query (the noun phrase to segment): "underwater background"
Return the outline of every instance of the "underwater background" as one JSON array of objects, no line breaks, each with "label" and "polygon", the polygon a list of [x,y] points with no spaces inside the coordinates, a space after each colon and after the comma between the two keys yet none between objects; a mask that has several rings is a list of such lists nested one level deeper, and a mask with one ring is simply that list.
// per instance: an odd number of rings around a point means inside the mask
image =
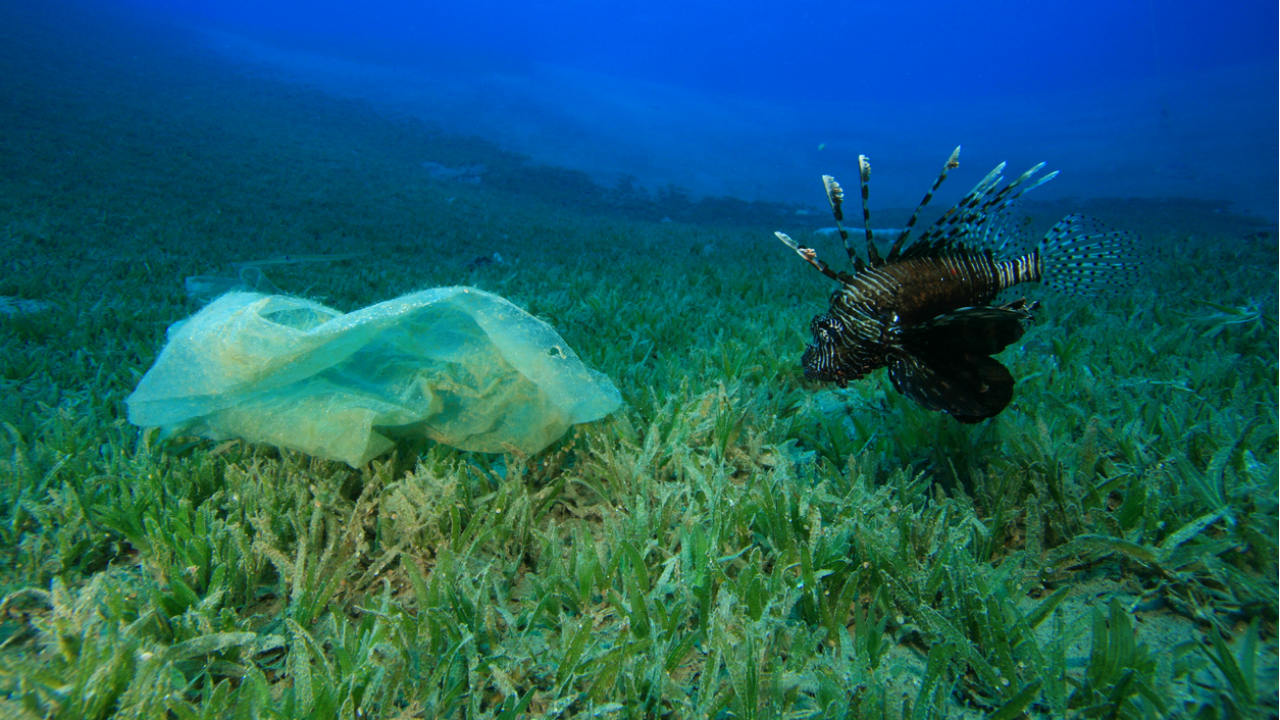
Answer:
[{"label": "underwater background", "polygon": [[[83,2],[0,3],[0,714],[6,717],[720,717],[1275,717],[1277,713],[1277,9],[1275,3],[715,3],[527,2],[413,3]],[[300,295],[346,313],[423,288],[457,285],[494,292],[552,326],[586,364],[616,384],[623,406],[536,453],[474,453],[416,438],[356,467],[261,443],[166,435],[130,424],[125,402],[166,344],[166,330],[229,289]],[[843,265],[819,176],[832,172],[853,189],[860,153],[872,158],[871,225],[901,227],[955,144],[965,149],[922,221],[931,222],[1001,160],[1015,174],[1041,160],[1062,174],[1018,205],[1015,222],[1035,238],[1064,214],[1080,212],[1138,236],[1133,286],[1101,298],[1019,286],[1042,305],[1029,332],[998,356],[1018,380],[1009,409],[972,427],[912,404],[880,372],[841,388],[805,380],[799,358],[833,287],[773,237],[780,229]]]}]

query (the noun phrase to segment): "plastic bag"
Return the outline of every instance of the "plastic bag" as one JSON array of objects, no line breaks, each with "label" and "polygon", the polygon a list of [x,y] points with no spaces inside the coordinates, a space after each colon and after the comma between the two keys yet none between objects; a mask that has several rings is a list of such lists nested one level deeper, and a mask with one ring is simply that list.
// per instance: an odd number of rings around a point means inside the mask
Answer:
[{"label": "plastic bag", "polygon": [[560,437],[571,425],[603,418],[621,405],[619,393],[606,376],[587,368],[551,327],[496,295],[463,286],[420,291],[346,314],[300,298],[244,292],[227,293],[190,318],[170,326],[167,344],[127,401],[129,421],[139,426],[162,428],[163,434],[192,434],[216,440],[234,438],[267,443],[358,466],[391,448],[396,437],[417,435],[469,451],[536,453]]}]

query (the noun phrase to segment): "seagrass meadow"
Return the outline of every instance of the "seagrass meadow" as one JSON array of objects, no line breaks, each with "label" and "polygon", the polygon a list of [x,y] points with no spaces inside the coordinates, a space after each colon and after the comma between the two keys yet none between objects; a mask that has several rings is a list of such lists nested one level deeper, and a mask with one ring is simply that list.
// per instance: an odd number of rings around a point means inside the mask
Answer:
[{"label": "seagrass meadow", "polygon": [[[1012,406],[992,420],[966,427],[896,394],[882,372],[840,390],[806,382],[799,365],[810,317],[824,309],[831,286],[773,238],[774,229],[809,237],[824,209],[819,185],[810,217],[791,208],[595,186],[583,176],[532,165],[474,140],[445,137],[416,122],[261,78],[231,75],[178,52],[136,81],[112,48],[81,47],[77,74],[28,47],[4,46],[8,103],[0,108],[0,295],[27,301],[0,315],[0,710],[8,718],[1251,718],[1277,715],[1277,268],[1272,228],[1192,202],[1116,201],[1026,207],[1033,229],[1077,208],[1142,235],[1141,281],[1105,301],[1024,288],[1043,304],[1029,333],[999,356],[1018,379]],[[358,469],[267,446],[160,437],[127,424],[123,402],[162,347],[166,327],[196,311],[183,278],[226,271],[232,262],[336,253],[359,257],[263,267],[277,287],[348,311],[423,287],[468,284],[503,295],[556,328],[584,360],[617,383],[626,406],[535,456],[473,454],[410,442]],[[444,177],[428,168],[479,165],[479,178]],[[982,174],[970,163],[952,181],[961,190]]]}]

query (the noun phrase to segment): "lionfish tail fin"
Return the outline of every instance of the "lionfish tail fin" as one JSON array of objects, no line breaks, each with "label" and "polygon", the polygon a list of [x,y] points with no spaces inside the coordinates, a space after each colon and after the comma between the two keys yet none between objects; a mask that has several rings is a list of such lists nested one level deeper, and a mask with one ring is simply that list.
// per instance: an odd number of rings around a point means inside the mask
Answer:
[{"label": "lionfish tail fin", "polygon": [[1137,238],[1134,234],[1110,229],[1093,219],[1073,213],[1063,218],[1046,233],[1039,246],[1039,253],[1042,270],[1042,281],[1047,285],[1066,292],[1082,294],[1103,294],[1119,292],[1133,285],[1138,265]]}]

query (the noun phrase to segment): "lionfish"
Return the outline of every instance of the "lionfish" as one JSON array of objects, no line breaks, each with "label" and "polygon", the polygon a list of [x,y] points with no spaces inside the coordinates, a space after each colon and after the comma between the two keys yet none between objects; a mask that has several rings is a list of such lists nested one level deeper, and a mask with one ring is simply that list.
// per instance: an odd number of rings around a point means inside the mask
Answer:
[{"label": "lionfish", "polygon": [[1057,171],[1036,177],[1045,164],[1039,163],[1005,185],[1002,162],[911,244],[906,244],[919,216],[952,169],[958,167],[958,146],[884,257],[873,242],[868,203],[870,164],[866,156],[859,156],[860,184],[867,261],[856,255],[842,221],[844,192],[833,176],[822,177],[836,225],[852,267],[852,272],[834,271],[812,250],[779,231],[776,236],[825,276],[839,283],[827,312],[811,320],[812,339],[801,359],[806,377],[843,386],[884,366],[895,389],[928,409],[942,411],[962,422],[973,423],[995,416],[1011,402],[1014,382],[1009,370],[992,357],[1022,336],[1039,304],[1022,298],[993,305],[1002,291],[1024,282],[1037,282],[1068,292],[1085,293],[1113,288],[1132,267],[1134,236],[1104,228],[1094,220],[1072,214],[1055,224],[1031,251],[1019,252],[1020,234],[1012,221],[1010,209],[1023,194],[1056,177]]}]

